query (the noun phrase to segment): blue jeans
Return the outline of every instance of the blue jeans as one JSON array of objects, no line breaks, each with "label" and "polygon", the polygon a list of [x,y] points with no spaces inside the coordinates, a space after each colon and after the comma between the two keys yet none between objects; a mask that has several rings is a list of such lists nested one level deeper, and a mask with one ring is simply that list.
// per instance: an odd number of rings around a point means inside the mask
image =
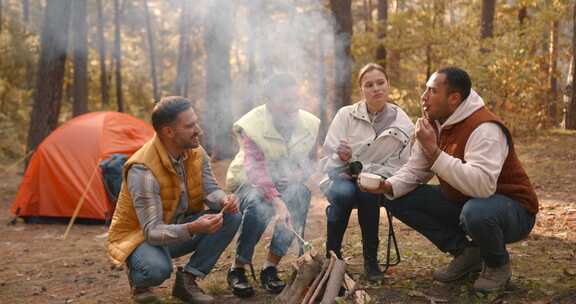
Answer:
[{"label": "blue jeans", "polygon": [[341,245],[349,220],[352,209],[356,207],[358,210],[358,219],[362,233],[363,251],[364,258],[368,260],[376,260],[379,241],[380,199],[378,195],[360,191],[355,181],[341,179],[332,180],[332,183],[327,191],[326,196],[330,204],[326,207],[327,223],[327,232],[326,247],[327,253],[332,250],[341,258]]},{"label": "blue jeans", "polygon": [[[387,207],[395,217],[422,234],[441,250],[455,255],[462,251],[465,247],[470,245],[479,247],[482,257],[488,267],[497,267],[507,264],[510,258],[505,244],[516,242],[527,237],[535,224],[535,215],[531,213],[519,203],[504,195],[495,194],[487,198],[473,198],[462,204],[451,202],[442,195],[439,186],[427,185],[422,185],[407,195],[388,202]],[[471,242],[466,238],[470,237]]]},{"label": "blue jeans", "polygon": [[[266,201],[258,189],[248,185],[244,185],[235,191],[240,200],[240,208],[243,216],[237,243],[236,259],[243,264],[250,264],[253,256],[255,247],[269,223],[275,214],[275,210],[271,202]],[[311,197],[310,190],[304,185],[300,183],[287,186],[285,190],[281,191],[281,196],[291,216],[291,220],[294,230],[304,237],[304,230]],[[270,252],[275,255],[280,257],[285,256],[290,245],[295,237],[293,233],[284,226],[286,225],[278,224],[274,227],[273,235],[270,246]]]},{"label": "blue jeans", "polygon": [[[148,287],[157,286],[161,284],[170,277],[173,268],[172,263],[172,258],[176,258],[194,252],[185,266],[184,270],[199,277],[203,277],[210,272],[218,260],[220,256],[229,244],[235,235],[240,224],[241,218],[240,214],[224,214],[224,222],[222,228],[214,234],[200,234],[193,236],[193,238],[183,243],[166,246],[154,246],[145,242],[139,245],[128,258],[127,262],[129,270],[129,279],[133,287]],[[206,212],[187,217],[185,222],[191,222],[195,220]]]}]

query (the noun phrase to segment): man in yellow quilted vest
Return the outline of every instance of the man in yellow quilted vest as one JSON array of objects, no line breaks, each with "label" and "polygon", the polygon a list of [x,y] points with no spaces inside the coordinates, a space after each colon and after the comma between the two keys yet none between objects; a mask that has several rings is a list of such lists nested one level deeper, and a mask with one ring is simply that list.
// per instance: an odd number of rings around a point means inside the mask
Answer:
[{"label": "man in yellow quilted vest", "polygon": [[236,258],[228,274],[227,280],[234,294],[239,297],[249,297],[255,293],[245,274],[245,265],[251,265],[254,249],[272,218],[276,216],[275,226],[267,257],[260,275],[260,281],[264,289],[272,293],[279,293],[285,285],[277,274],[277,265],[286,252],[295,237],[294,233],[303,234],[311,195],[305,184],[313,169],[316,156],[316,144],[320,122],[314,115],[299,108],[299,104],[302,100],[297,82],[290,74],[276,74],[267,82],[264,92],[266,103],[253,109],[233,124],[233,131],[241,148],[228,169],[226,180],[226,186],[229,191],[235,191],[239,198],[243,219],[237,243]]},{"label": "man in yellow quilted vest", "polygon": [[196,278],[202,278],[209,273],[234,236],[240,224],[239,203],[236,195],[227,195],[220,187],[213,176],[208,156],[199,143],[199,137],[202,133],[190,101],[181,97],[166,97],[156,104],[152,113],[152,124],[157,134],[132,156],[125,164],[121,189],[109,232],[107,251],[112,261],[118,264],[126,263],[128,267],[128,277],[132,290],[133,300],[137,303],[159,303],[159,299],[150,289],[161,284],[170,277],[173,269],[172,259],[192,253],[187,265],[178,268],[172,295],[188,303],[213,303],[214,299],[202,291],[196,283]]}]

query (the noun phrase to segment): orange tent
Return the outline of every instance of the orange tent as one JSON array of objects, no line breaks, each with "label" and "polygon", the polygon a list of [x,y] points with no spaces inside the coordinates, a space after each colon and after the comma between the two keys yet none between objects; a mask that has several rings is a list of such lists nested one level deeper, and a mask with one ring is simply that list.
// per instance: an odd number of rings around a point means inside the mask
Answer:
[{"label": "orange tent", "polygon": [[[31,159],[11,210],[14,215],[26,218],[33,217],[70,218],[73,213],[83,192],[87,189],[85,200],[78,214],[79,219],[103,220],[111,216],[112,208],[107,196],[99,166],[99,162],[116,153],[131,155],[153,136],[154,132],[151,126],[143,121],[126,114],[115,112],[93,112],[75,118],[65,123],[49,135],[38,147]],[[92,173],[96,174],[88,185]]]}]

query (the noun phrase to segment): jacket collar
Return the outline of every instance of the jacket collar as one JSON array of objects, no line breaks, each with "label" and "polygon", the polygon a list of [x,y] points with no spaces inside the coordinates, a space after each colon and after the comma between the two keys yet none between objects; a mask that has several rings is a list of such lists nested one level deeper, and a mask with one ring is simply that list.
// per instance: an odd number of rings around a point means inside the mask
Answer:
[{"label": "jacket collar", "polygon": [[[263,137],[267,138],[281,141],[285,141],[285,140],[276,129],[273,123],[272,117],[267,108],[264,104],[264,112],[265,110],[264,119],[264,130]],[[310,131],[306,128],[302,114],[302,110],[299,110],[298,117],[296,120],[296,124],[293,131],[289,142],[294,143],[298,142],[309,135]]]},{"label": "jacket collar", "polygon": [[366,102],[363,100],[354,104],[352,109],[351,114],[353,117],[364,121],[368,123],[371,123],[368,112]]}]

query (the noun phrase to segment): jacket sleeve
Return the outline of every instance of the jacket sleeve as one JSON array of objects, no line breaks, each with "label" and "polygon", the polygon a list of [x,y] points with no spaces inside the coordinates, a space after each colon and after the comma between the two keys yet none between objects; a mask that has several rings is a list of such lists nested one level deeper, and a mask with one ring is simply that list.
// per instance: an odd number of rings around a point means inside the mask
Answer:
[{"label": "jacket sleeve", "polygon": [[329,127],[323,147],[322,152],[323,156],[320,161],[320,166],[323,172],[327,174],[329,172],[334,169],[344,167],[347,163],[340,160],[340,159],[336,151],[341,139],[346,139],[347,122],[345,115],[340,109],[335,116]]},{"label": "jacket sleeve", "polygon": [[429,162],[424,154],[422,149],[417,140],[412,147],[411,154],[407,163],[400,168],[393,176],[386,180],[392,185],[393,195],[385,195],[388,199],[392,199],[400,197],[415,189],[418,185],[427,183],[434,175],[430,168]]},{"label": "jacket sleeve", "polygon": [[388,133],[374,142],[372,146],[368,147],[364,153],[367,154],[364,158],[361,152],[358,160],[362,161],[362,158],[367,159],[376,159],[369,154],[377,155],[377,161],[372,160],[371,162],[363,161],[363,171],[380,175],[387,178],[395,174],[408,160],[410,156],[410,134],[414,133],[412,128],[403,132],[397,128],[390,128],[383,131]]}]

